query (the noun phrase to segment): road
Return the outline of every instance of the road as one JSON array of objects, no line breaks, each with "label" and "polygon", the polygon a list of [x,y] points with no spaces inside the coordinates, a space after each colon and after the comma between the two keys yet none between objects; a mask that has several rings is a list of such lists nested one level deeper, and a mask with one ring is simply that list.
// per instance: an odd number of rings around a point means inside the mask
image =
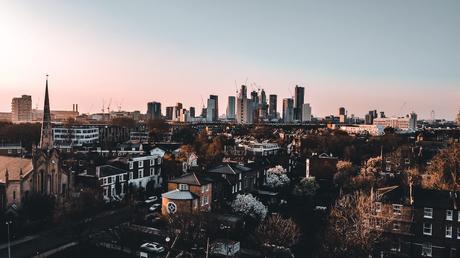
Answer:
[{"label": "road", "polygon": [[[31,257],[73,242],[79,242],[86,239],[89,234],[123,223],[129,220],[131,212],[131,208],[125,208],[108,212],[96,216],[91,219],[84,222],[80,222],[56,228],[40,233],[33,237],[29,237],[28,241],[17,241],[11,245],[11,254],[13,258]],[[0,247],[0,257],[8,257],[8,252],[6,244]]]}]

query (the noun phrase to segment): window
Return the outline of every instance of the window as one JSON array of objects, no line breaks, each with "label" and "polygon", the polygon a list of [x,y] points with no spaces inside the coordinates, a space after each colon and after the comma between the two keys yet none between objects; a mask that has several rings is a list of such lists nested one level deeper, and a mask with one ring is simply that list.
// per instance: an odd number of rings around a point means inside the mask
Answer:
[{"label": "window", "polygon": [[447,227],[446,225],[445,233],[445,237],[448,238],[452,238],[452,225],[448,225]]},{"label": "window", "polygon": [[103,185],[106,185],[107,183],[107,178],[103,178]]},{"label": "window", "polygon": [[130,172],[129,175],[129,180],[132,180],[133,178],[133,172]]},{"label": "window", "polygon": [[432,224],[430,223],[424,223],[423,226],[423,234],[426,235],[430,235],[431,237],[432,233]]},{"label": "window", "polygon": [[154,164],[154,158],[150,159],[150,166],[153,166]]},{"label": "window", "polygon": [[138,161],[138,167],[141,168],[143,167],[143,161]]},{"label": "window", "polygon": [[381,212],[381,203],[380,202],[376,202],[375,205],[375,211],[377,212]]},{"label": "window", "polygon": [[198,200],[196,199],[194,200],[193,201],[193,205],[195,209],[198,208]]},{"label": "window", "polygon": [[393,204],[393,213],[396,215],[401,215],[401,213],[402,205],[397,204]]},{"label": "window", "polygon": [[453,211],[451,210],[447,210],[446,213],[446,220],[451,221],[453,220]]},{"label": "window", "polygon": [[433,208],[424,208],[424,218],[429,218],[431,219],[433,215]]},{"label": "window", "polygon": [[13,200],[16,200],[16,191],[13,191]]},{"label": "window", "polygon": [[424,243],[422,246],[422,256],[432,257],[432,245],[429,243]]},{"label": "window", "polygon": [[458,227],[457,230],[457,239],[460,239],[460,227]]},{"label": "window", "polygon": [[188,190],[188,185],[186,184],[179,184],[179,190]]},{"label": "window", "polygon": [[386,167],[386,171],[389,172],[391,171],[391,165],[387,164]]},{"label": "window", "polygon": [[243,190],[242,189],[242,184],[243,183],[239,182],[239,191]]},{"label": "window", "polygon": [[405,159],[405,164],[408,165],[410,164],[410,159],[408,158]]},{"label": "window", "polygon": [[129,169],[133,169],[133,163],[131,160],[129,163]]},{"label": "window", "polygon": [[460,211],[458,211],[458,220],[460,223]]},{"label": "window", "polygon": [[396,231],[400,231],[401,227],[401,226],[400,222],[394,222],[393,225],[393,230]]},{"label": "window", "polygon": [[150,176],[153,176],[154,174],[154,168],[150,168]]},{"label": "window", "polygon": [[140,178],[144,177],[144,170],[143,169],[139,169],[138,172],[138,177]]},{"label": "window", "polygon": [[239,180],[243,179],[242,178],[242,174],[240,172],[239,176]]},{"label": "window", "polygon": [[203,193],[208,191],[208,185],[205,185],[201,186],[201,192]]}]

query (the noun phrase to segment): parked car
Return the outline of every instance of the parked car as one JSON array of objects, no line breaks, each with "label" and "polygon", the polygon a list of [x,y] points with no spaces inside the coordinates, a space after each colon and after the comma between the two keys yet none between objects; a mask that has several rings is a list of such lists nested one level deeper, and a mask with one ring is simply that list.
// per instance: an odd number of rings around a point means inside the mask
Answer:
[{"label": "parked car", "polygon": [[151,196],[147,198],[144,202],[148,204],[153,203],[157,201],[158,201],[158,197],[156,196]]},{"label": "parked car", "polygon": [[160,253],[165,251],[165,248],[158,243],[154,242],[149,242],[151,243],[145,243],[141,245],[141,249],[147,250],[153,252]]},{"label": "parked car", "polygon": [[154,204],[148,209],[153,212],[154,211],[155,211],[161,207],[161,204],[160,204],[156,203],[158,204]]}]

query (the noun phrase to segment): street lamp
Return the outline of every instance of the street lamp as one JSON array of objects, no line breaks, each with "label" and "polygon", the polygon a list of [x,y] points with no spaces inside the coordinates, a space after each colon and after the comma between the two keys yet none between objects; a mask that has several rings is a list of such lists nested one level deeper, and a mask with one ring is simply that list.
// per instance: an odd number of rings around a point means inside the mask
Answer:
[{"label": "street lamp", "polygon": [[6,223],[7,227],[8,241],[8,258],[11,258],[11,254],[10,241],[10,224],[12,224],[12,221],[7,221]]}]

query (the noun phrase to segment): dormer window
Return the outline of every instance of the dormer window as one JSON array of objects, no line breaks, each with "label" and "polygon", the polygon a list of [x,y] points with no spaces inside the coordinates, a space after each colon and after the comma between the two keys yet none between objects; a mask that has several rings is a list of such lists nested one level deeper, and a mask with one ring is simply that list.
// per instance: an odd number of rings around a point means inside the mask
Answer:
[{"label": "dormer window", "polygon": [[190,190],[189,189],[189,188],[187,184],[179,184],[179,190],[184,191]]}]

